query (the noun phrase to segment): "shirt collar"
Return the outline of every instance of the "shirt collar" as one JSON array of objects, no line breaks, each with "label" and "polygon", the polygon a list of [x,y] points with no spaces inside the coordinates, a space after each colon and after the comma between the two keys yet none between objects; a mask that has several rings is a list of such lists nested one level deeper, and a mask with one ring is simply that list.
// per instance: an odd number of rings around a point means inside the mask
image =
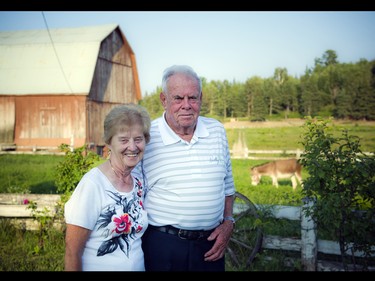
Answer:
[{"label": "shirt collar", "polygon": [[[165,112],[164,112],[161,118],[161,122],[159,122],[159,129],[164,145],[168,145],[176,143],[182,140],[181,139],[175,132],[174,134],[174,132],[167,123],[165,117]],[[206,126],[205,125],[202,121],[200,116],[199,115],[197,124],[192,140],[206,137],[210,134],[209,133]]]}]

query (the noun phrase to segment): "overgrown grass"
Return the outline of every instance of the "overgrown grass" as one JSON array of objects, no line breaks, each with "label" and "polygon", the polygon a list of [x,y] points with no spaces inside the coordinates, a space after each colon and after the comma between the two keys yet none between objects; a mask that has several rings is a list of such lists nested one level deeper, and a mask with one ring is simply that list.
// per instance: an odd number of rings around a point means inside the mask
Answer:
[{"label": "overgrown grass", "polygon": [[48,229],[48,239],[45,240],[43,247],[40,247],[39,240],[39,236],[37,231],[24,230],[15,226],[10,219],[0,218],[0,271],[62,271],[64,267],[64,257],[65,245],[63,232],[52,229],[54,228]]}]

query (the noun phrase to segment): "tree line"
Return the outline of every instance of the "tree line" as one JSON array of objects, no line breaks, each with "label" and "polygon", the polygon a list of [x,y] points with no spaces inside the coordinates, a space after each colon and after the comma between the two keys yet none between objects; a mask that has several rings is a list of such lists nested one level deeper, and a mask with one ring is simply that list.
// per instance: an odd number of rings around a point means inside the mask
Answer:
[{"label": "tree line", "polygon": [[[282,116],[286,118],[311,116],[330,117],[337,119],[364,120],[375,120],[375,60],[369,61],[363,59],[355,63],[340,63],[335,50],[327,50],[321,57],[315,59],[314,67],[306,69],[304,74],[299,77],[290,76],[286,68],[276,68],[272,77],[266,78],[255,76],[248,78],[244,83],[224,81],[212,81],[208,82],[206,78],[202,77],[203,99],[201,114],[224,120],[228,118],[239,118],[251,121],[259,121],[269,119],[275,116]],[[162,86],[158,86],[154,92],[144,97],[139,103],[147,108],[152,118],[160,116],[163,110],[159,100],[159,95]]]}]

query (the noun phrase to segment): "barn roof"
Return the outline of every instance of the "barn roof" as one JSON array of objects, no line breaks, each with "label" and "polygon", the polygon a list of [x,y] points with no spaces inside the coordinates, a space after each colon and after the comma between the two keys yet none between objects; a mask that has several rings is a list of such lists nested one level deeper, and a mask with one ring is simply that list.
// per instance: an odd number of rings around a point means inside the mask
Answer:
[{"label": "barn roof", "polygon": [[0,32],[0,95],[50,94],[81,95],[87,95],[90,90],[101,42],[119,25],[116,24],[105,25],[75,28],[68,28],[36,30],[13,31],[7,32]]}]

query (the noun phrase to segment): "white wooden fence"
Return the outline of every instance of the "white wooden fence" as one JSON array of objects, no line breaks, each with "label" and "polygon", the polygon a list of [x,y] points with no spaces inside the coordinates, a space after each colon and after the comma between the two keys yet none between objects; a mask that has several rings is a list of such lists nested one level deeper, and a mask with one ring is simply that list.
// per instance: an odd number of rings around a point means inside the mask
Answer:
[{"label": "white wooden fence", "polygon": [[[237,150],[233,150],[235,149],[230,150],[231,158],[234,159],[238,159],[267,160],[272,160],[290,158],[295,158],[299,159],[301,155],[304,151],[300,149],[286,150],[250,150],[246,148],[245,149]],[[374,153],[370,152],[363,152],[363,154],[370,156],[374,156]]]},{"label": "white wooden fence", "polygon": [[[263,237],[262,247],[266,249],[280,250],[297,251],[301,252],[301,259],[302,265],[305,271],[341,271],[343,269],[340,263],[330,262],[316,259],[318,252],[326,254],[337,255],[341,255],[339,243],[335,241],[317,239],[317,234],[316,225],[310,216],[309,218],[302,210],[303,207],[274,205],[257,205],[257,208],[261,210],[266,210],[271,213],[271,216],[282,219],[297,220],[301,220],[301,239],[267,235]],[[365,253],[358,251],[349,252],[350,255],[358,257],[363,257]],[[369,267],[369,270],[375,271],[375,267]],[[354,267],[352,265],[348,265],[349,269]],[[311,207],[312,202],[307,202]],[[371,247],[373,251],[375,251],[375,247]]]},{"label": "white wooden fence", "polygon": [[40,211],[44,210],[46,207],[51,213],[52,216],[56,211],[56,204],[60,199],[60,195],[54,194],[14,194],[0,193],[0,218],[7,218],[12,219],[14,224],[19,227],[24,229],[33,230],[37,230],[39,227],[38,222],[34,220],[32,214],[32,210],[28,208],[27,202],[33,201],[37,203],[37,210]]},{"label": "white wooden fence", "polygon": [[258,159],[273,160],[291,157],[299,159],[301,154],[302,154],[303,150],[298,149],[290,150],[250,150],[246,148],[245,149],[237,150],[233,150],[235,149],[230,150],[231,158],[234,159],[251,159],[256,160]]}]

